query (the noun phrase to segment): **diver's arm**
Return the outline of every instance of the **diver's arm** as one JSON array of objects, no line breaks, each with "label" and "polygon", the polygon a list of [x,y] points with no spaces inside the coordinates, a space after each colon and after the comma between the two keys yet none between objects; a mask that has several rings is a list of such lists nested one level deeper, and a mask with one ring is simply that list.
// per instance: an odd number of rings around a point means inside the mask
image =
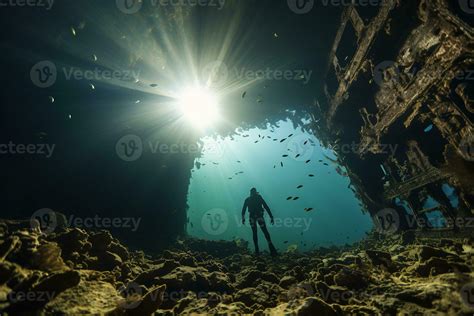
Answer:
[{"label": "diver's arm", "polygon": [[273,223],[273,216],[271,211],[269,207],[263,198],[261,198],[262,204],[265,210],[266,210],[272,221]]}]

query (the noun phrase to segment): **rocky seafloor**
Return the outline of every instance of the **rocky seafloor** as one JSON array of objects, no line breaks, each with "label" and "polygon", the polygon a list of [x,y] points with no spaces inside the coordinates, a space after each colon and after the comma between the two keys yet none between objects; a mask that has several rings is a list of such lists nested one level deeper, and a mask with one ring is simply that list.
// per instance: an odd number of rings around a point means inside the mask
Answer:
[{"label": "rocky seafloor", "polygon": [[0,312],[5,315],[49,315],[104,314],[108,315],[195,314],[237,315],[244,314],[346,315],[381,314],[385,315],[448,314],[453,315],[472,314],[474,310],[473,238],[469,236],[453,237],[432,236],[407,232],[400,235],[384,236],[373,233],[357,244],[340,248],[321,248],[310,253],[285,252],[274,258],[264,254],[256,258],[241,244],[233,242],[215,242],[192,239],[179,240],[169,249],[154,255],[146,255],[140,251],[130,251],[107,231],[88,231],[78,228],[60,228],[50,234],[43,234],[39,228],[29,222],[0,220]]}]

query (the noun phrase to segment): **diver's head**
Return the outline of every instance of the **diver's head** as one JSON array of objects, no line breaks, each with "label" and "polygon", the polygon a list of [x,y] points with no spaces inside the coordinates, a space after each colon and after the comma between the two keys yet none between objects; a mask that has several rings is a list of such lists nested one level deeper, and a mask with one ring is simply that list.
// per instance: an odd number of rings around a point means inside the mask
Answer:
[{"label": "diver's head", "polygon": [[257,191],[256,188],[251,188],[250,193],[250,195],[255,195],[259,193]]}]

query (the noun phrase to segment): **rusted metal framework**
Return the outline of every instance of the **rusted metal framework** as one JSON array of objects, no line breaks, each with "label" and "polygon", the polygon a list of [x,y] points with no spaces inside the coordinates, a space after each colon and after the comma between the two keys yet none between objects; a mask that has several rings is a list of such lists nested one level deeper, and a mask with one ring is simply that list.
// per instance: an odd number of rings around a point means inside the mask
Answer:
[{"label": "rusted metal framework", "polygon": [[[373,217],[383,208],[392,207],[403,215],[406,211],[395,202],[402,200],[411,207],[412,217],[426,217],[430,212],[439,211],[446,218],[465,217],[473,214],[474,178],[474,104],[474,32],[473,28],[474,12],[467,12],[454,1],[442,0],[384,0],[378,7],[362,8],[352,5],[343,11],[341,21],[328,62],[327,77],[323,92],[324,98],[315,103],[315,116],[322,117],[316,133],[326,144],[335,148],[341,164],[345,166],[359,197]],[[443,190],[446,185],[454,188],[458,198],[458,206],[452,203]],[[346,143],[357,143],[357,150],[348,153],[337,149]],[[428,196],[440,203],[437,207],[423,207]],[[387,152],[387,148],[397,148]]]}]

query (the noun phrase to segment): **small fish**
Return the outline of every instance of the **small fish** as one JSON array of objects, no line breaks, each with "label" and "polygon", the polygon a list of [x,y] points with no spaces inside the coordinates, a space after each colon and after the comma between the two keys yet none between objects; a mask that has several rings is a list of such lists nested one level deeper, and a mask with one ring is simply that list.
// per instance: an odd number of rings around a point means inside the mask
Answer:
[{"label": "small fish", "polygon": [[246,90],[244,93],[243,91],[242,98],[243,99],[244,99],[247,93]]},{"label": "small fish", "polygon": [[293,200],[298,200],[300,198],[298,197],[294,197]]},{"label": "small fish", "polygon": [[308,212],[314,209],[312,208],[305,208],[305,211]]},{"label": "small fish", "polygon": [[287,156],[289,155],[286,154],[282,155],[282,157],[289,157]]},{"label": "small fish", "polygon": [[232,180],[232,177],[227,178],[230,180]]},{"label": "small fish", "polygon": [[237,163],[241,163],[241,161],[239,160],[237,160]]},{"label": "small fish", "polygon": [[258,137],[261,138],[261,136],[262,135],[258,134]]},{"label": "small fish", "polygon": [[142,100],[137,100],[136,99],[135,104],[139,104],[141,101]]},{"label": "small fish", "polygon": [[271,139],[271,137],[269,136],[266,137],[269,139]]},{"label": "small fish", "polygon": [[72,32],[73,36],[76,36],[77,32],[76,34],[76,31],[74,27],[71,27],[71,34]]},{"label": "small fish", "polygon": [[156,87],[159,85],[157,84],[150,84],[150,87]]},{"label": "small fish", "polygon": [[302,185],[298,185],[297,188],[298,189],[302,188],[304,186]]},{"label": "small fish", "polygon": [[294,157],[296,158],[300,157],[300,154],[298,154]]},{"label": "small fish", "polygon": [[190,224],[191,228],[193,228],[193,223],[192,222],[188,223]]},{"label": "small fish", "polygon": [[259,141],[258,140],[253,143],[258,143]]},{"label": "small fish", "polygon": [[215,162],[212,163],[215,165],[219,165],[219,163]]},{"label": "small fish", "polygon": [[309,177],[314,177],[314,174],[309,174]]},{"label": "small fish", "polygon": [[280,143],[284,142],[286,139],[285,137],[284,139],[280,140]]},{"label": "small fish", "polygon": [[323,160],[318,160],[319,162],[323,162]]},{"label": "small fish", "polygon": [[287,137],[289,138],[293,136],[295,134],[291,134]]},{"label": "small fish", "polygon": [[281,165],[282,168],[284,166],[283,163],[283,162],[280,163]]},{"label": "small fish", "polygon": [[275,170],[276,166],[275,164],[273,168],[274,168]]},{"label": "small fish", "polygon": [[282,242],[285,244],[286,244],[289,242],[287,241]]},{"label": "small fish", "polygon": [[328,166],[328,163],[323,163],[323,165]]},{"label": "small fish", "polygon": [[304,143],[305,146],[308,142],[308,141],[307,139]]},{"label": "small fish", "polygon": [[278,141],[278,139],[273,139],[273,141]]},{"label": "small fish", "polygon": [[294,197],[290,196],[289,197],[288,196],[286,200],[290,200]]},{"label": "small fish", "polygon": [[90,86],[91,89],[94,90],[95,90],[95,88],[94,84],[91,83]]},{"label": "small fish", "polygon": [[94,53],[92,56],[93,61],[96,62],[98,59],[96,55]]},{"label": "small fish", "polygon": [[53,96],[49,96],[49,99],[51,103],[54,103],[55,102],[55,98]]},{"label": "small fish", "polygon": [[308,163],[312,160],[308,160],[304,163]]}]

